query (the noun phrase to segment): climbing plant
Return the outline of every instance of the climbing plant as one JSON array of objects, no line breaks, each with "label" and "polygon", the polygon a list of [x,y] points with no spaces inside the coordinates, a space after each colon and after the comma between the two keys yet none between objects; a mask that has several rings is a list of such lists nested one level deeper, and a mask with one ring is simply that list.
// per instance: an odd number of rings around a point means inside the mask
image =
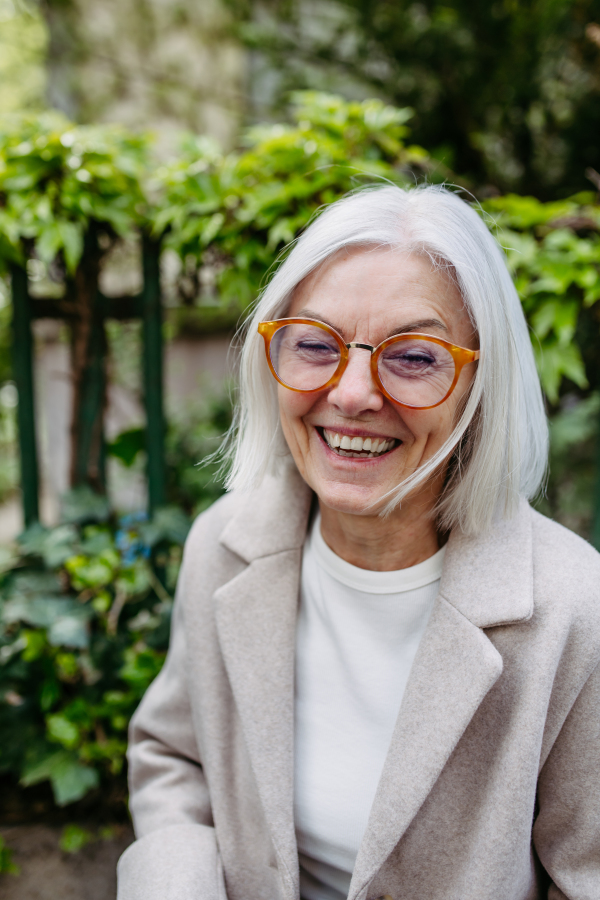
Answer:
[{"label": "climbing plant", "polygon": [[[102,785],[124,804],[126,796],[123,778],[128,721],[147,686],[161,668],[167,646],[173,589],[189,521],[178,508],[163,509],[151,520],[135,515],[118,518],[111,515],[106,502],[81,488],[66,499],[63,523],[52,530],[36,525],[24,533],[11,551],[4,549],[0,561],[0,774],[11,773],[25,787],[50,780],[57,805],[72,803]],[[158,579],[150,560],[153,549],[159,547],[165,585]]]},{"label": "climbing plant", "polygon": [[508,262],[530,326],[534,351],[546,396],[553,406],[558,402],[561,389],[586,391],[590,386],[600,387],[600,208],[593,193],[583,193],[565,201],[542,203],[534,198],[512,195],[488,201],[483,205],[489,216],[489,223],[507,254]]},{"label": "climbing plant", "polygon": [[0,272],[10,266],[17,269],[38,263],[47,269],[54,304],[46,304],[48,315],[63,315],[70,328],[73,399],[71,415],[71,484],[86,483],[101,491],[103,487],[102,415],[104,404],[105,380],[103,372],[106,349],[104,318],[98,284],[101,261],[114,244],[141,225],[145,209],[141,177],[146,159],[147,139],[113,126],[76,126],[57,113],[47,112],[40,115],[9,116],[0,122]]},{"label": "climbing plant", "polygon": [[[289,122],[254,127],[243,135],[237,150],[226,155],[206,139],[187,135],[177,156],[165,162],[155,157],[152,139],[110,127],[77,127],[56,114],[5,119],[0,125],[0,269],[43,266],[47,282],[56,289],[44,302],[64,312],[71,326],[75,383],[91,351],[102,361],[102,331],[90,345],[101,260],[115,242],[141,231],[179,260],[178,292],[182,305],[236,318],[252,303],[274,263],[322,206],[367,183],[410,185],[447,176],[423,149],[408,144],[410,113],[373,100],[350,104],[338,97],[310,92],[294,95]],[[172,591],[186,525],[180,514],[158,511],[153,520],[118,520],[103,498],[75,493],[65,507],[63,522],[55,529],[31,528],[0,559],[0,770],[28,784],[50,779],[57,803],[68,803],[122,778],[127,719],[164,658]],[[509,195],[475,205],[504,248],[530,328],[543,385],[552,413],[568,400],[573,410],[561,410],[555,433],[558,472],[572,446],[564,435],[575,422],[586,445],[587,494],[592,481],[590,452],[600,384],[600,211],[594,194],[581,194],[559,203],[542,203],[534,198]],[[190,510],[205,508],[221,490],[206,473],[185,474],[214,433],[229,423],[229,409],[213,409],[211,422],[194,432],[168,436],[169,495]],[[112,452],[130,460],[144,443],[138,431],[113,443]],[[148,558],[152,552],[166,568],[166,578],[158,579]]]},{"label": "climbing plant", "polygon": [[292,122],[255,126],[242,135],[241,150],[221,157],[214,145],[202,139],[185,141],[180,157],[157,171],[154,185],[159,199],[152,219],[155,234],[166,232],[165,245],[187,261],[193,289],[197,291],[199,269],[204,265],[211,273],[210,284],[221,302],[243,309],[254,300],[264,278],[284,247],[294,240],[318,210],[353,189],[371,183],[408,185],[424,179],[441,180],[445,171],[434,165],[424,149],[407,143],[410,110],[393,108],[375,99],[362,102],[346,102],[340,97],[314,92],[298,92],[292,95],[290,113]]}]

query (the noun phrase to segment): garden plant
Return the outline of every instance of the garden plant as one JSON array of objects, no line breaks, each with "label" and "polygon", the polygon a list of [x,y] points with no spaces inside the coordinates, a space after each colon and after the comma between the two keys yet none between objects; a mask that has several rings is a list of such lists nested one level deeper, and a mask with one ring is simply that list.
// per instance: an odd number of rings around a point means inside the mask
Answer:
[{"label": "garden plant", "polygon": [[[176,158],[159,160],[152,139],[107,126],[77,126],[55,114],[9,118],[0,125],[0,271],[5,278],[13,267],[43,270],[47,297],[70,322],[75,395],[72,422],[80,416],[87,368],[99,345],[102,366],[107,342],[94,312],[102,260],[117,242],[147,236],[179,259],[178,294],[191,316],[219,315],[232,324],[252,304],[274,263],[323,205],[368,182],[414,184],[420,181],[451,181],[453,176],[421,148],[408,144],[410,112],[372,100],[352,103],[330,95],[306,92],[293,95],[290,122],[255,126],[244,134],[236,151],[226,154],[205,138],[186,135]],[[193,468],[229,424],[229,405],[215,405],[195,431],[170,430],[167,435],[168,499],[176,504],[155,510],[152,517],[122,517],[109,506],[101,480],[74,477],[72,493],[65,499],[62,524],[50,529],[34,523],[15,544],[2,550],[0,585],[0,775],[25,787],[49,780],[57,805],[69,805],[89,795],[114,795],[124,805],[126,731],[130,715],[164,659],[175,580],[191,512],[201,510],[221,493],[212,467]],[[589,496],[597,472],[593,459],[600,391],[600,208],[593,192],[550,203],[514,194],[481,201],[467,195],[504,245],[528,322],[553,425],[553,467],[567,481],[573,432],[581,439],[584,488],[573,482],[566,492],[552,477],[544,508],[559,518],[565,503],[565,517],[589,537],[593,529]],[[127,463],[143,448],[143,431],[136,430],[108,448]],[[5,321],[2,317],[0,372],[7,378]],[[73,426],[72,456],[78,458],[80,434]],[[96,455],[104,453],[100,417]]]}]

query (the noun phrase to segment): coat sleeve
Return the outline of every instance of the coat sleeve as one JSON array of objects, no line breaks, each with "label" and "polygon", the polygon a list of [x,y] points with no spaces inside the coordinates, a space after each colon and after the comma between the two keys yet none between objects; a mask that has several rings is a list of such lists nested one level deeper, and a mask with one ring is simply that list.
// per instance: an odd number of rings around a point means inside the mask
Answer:
[{"label": "coat sleeve", "polygon": [[598,665],[585,684],[572,708],[542,769],[538,783],[538,797],[539,811],[533,830],[534,845],[541,862],[552,882],[548,892],[548,900],[596,900],[600,895],[600,668]]},{"label": "coat sleeve", "polygon": [[128,749],[130,805],[137,840],[125,851],[118,864],[118,900],[227,900],[213,824],[209,796],[193,728],[186,675],[186,646],[183,602],[184,574],[182,569],[174,608],[170,647],[164,667],[145,695],[131,722]]}]

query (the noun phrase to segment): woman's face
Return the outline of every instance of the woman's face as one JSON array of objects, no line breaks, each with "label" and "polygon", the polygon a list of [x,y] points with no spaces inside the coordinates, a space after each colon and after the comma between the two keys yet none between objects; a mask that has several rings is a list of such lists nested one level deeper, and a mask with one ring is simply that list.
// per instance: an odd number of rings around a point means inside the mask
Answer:
[{"label": "woman's face", "polygon": [[[335,387],[306,395],[278,386],[280,417],[285,438],[300,473],[326,507],[340,512],[373,515],[377,508],[366,509],[427,461],[443,444],[453,430],[457,406],[468,389],[475,374],[475,364],[464,366],[455,390],[444,404],[429,410],[407,409],[387,399],[377,388],[371,376],[369,351],[351,348],[347,368]],[[347,343],[360,342],[375,346],[393,334],[410,331],[430,334],[470,349],[477,349],[477,339],[455,283],[444,271],[434,268],[427,257],[390,249],[359,249],[342,251],[305,279],[296,289],[288,316],[318,319],[334,327]],[[326,441],[333,435],[386,440],[390,449],[374,457],[356,458],[342,455]],[[439,474],[427,488],[437,496],[443,480]]]}]

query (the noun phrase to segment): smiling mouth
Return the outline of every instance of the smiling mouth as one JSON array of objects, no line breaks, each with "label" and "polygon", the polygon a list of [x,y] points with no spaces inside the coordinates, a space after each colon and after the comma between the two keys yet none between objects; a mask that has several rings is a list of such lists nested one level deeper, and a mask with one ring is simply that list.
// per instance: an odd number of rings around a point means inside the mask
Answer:
[{"label": "smiling mouth", "polygon": [[330,449],[338,455],[344,457],[371,459],[379,457],[391,451],[401,444],[399,440],[392,438],[381,438],[366,436],[350,436],[320,427],[317,430]]}]

